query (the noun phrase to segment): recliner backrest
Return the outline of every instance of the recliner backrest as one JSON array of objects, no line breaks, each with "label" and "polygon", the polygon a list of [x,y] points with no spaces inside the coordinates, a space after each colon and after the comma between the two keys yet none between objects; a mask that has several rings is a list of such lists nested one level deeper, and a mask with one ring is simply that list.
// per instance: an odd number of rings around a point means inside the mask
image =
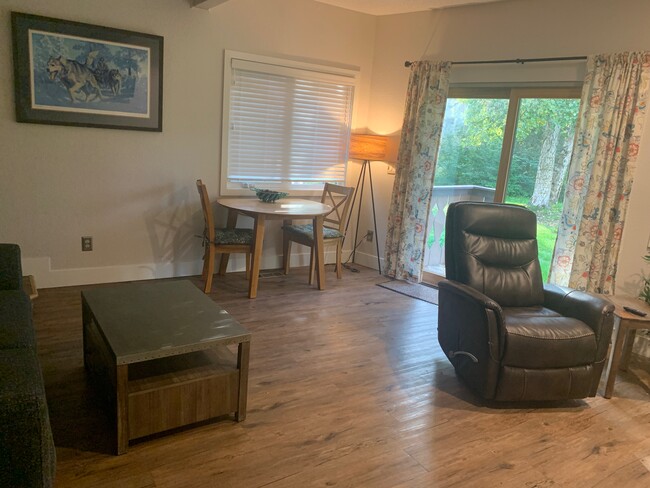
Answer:
[{"label": "recliner backrest", "polygon": [[449,205],[446,218],[445,240],[446,278],[468,285],[486,295],[504,307],[527,306],[543,305],[543,282],[538,256],[538,249],[536,235],[536,215],[524,207],[513,205],[476,202],[456,202]]}]

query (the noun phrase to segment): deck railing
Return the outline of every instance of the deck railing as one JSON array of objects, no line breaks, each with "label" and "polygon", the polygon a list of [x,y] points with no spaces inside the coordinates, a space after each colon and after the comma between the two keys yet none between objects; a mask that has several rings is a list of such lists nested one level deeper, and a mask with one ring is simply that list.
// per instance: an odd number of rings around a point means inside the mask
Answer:
[{"label": "deck railing", "polygon": [[452,185],[448,186],[434,186],[432,196],[431,209],[429,217],[427,233],[427,244],[425,250],[424,270],[429,272],[444,276],[444,230],[447,208],[450,203],[458,201],[485,201],[492,202],[494,199],[495,189],[481,186],[471,185]]}]

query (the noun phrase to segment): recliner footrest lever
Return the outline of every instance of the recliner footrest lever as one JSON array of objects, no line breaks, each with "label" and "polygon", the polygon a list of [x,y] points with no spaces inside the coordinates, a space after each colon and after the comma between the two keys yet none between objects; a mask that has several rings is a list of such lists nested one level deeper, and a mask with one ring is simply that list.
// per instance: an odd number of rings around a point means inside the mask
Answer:
[{"label": "recliner footrest lever", "polygon": [[468,352],[462,351],[449,351],[449,358],[453,358],[459,355],[464,355],[468,357],[475,363],[479,363],[479,361],[477,357],[472,354]]}]

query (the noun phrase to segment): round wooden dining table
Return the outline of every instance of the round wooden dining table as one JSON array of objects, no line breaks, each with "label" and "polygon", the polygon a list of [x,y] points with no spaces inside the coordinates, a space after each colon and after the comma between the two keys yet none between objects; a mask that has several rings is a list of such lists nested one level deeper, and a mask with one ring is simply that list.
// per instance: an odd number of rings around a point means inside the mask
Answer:
[{"label": "round wooden dining table", "polygon": [[[265,226],[266,220],[284,220],[285,225],[290,225],[293,219],[309,219],[313,220],[316,276],[318,290],[324,290],[325,284],[323,238],[323,217],[332,211],[332,207],[317,201],[294,198],[284,198],[272,203],[263,202],[256,198],[224,197],[217,199],[217,203],[228,209],[228,228],[234,228],[239,214],[247,215],[254,219],[254,233],[251,274],[249,285],[249,298],[256,298],[263,244]],[[228,254],[224,254],[221,259],[227,264]]]}]

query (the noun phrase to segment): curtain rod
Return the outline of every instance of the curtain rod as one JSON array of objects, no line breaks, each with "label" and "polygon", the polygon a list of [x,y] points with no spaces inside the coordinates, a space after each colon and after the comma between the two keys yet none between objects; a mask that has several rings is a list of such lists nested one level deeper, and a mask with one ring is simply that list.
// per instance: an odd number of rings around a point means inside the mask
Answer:
[{"label": "curtain rod", "polygon": [[[533,62],[567,61],[572,60],[586,60],[588,56],[573,56],[571,57],[560,57],[538,58],[534,58],[494,60],[485,60],[463,61],[453,61],[451,65],[465,65],[488,64],[499,64],[512,63],[521,64]],[[405,61],[404,66],[408,68],[412,65],[412,61]]]}]

